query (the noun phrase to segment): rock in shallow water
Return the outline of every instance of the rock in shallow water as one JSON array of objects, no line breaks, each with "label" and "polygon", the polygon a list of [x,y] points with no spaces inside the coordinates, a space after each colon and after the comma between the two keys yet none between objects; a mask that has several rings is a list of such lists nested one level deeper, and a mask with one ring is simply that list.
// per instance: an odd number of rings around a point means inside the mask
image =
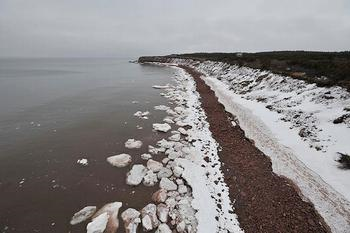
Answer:
[{"label": "rock in shallow water", "polygon": [[131,156],[128,154],[124,154],[124,153],[122,154],[111,156],[107,158],[107,162],[109,162],[112,166],[119,167],[124,167],[130,164],[132,160]]},{"label": "rock in shallow water", "polygon": [[132,169],[127,173],[127,177],[126,182],[128,185],[139,185],[142,181],[147,172],[147,168],[144,165],[140,164],[135,164],[137,165],[133,165]]},{"label": "rock in shallow water", "polygon": [[82,222],[85,221],[93,215],[96,211],[96,206],[87,206],[85,207],[76,213],[75,213],[70,222],[71,225],[74,225]]}]

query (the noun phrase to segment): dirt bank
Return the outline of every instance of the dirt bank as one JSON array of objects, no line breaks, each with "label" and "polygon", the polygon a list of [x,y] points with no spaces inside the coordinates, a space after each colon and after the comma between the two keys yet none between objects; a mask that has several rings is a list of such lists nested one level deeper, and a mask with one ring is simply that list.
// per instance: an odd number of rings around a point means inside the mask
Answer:
[{"label": "dirt bank", "polygon": [[274,232],[329,232],[329,229],[322,219],[311,204],[303,201],[293,184],[288,180],[273,173],[270,159],[255,147],[253,143],[246,138],[243,132],[238,125],[234,126],[231,124],[232,116],[226,112],[224,108],[218,101],[214,93],[205,83],[200,77],[200,73],[193,69],[185,66],[180,66],[193,76],[197,86],[197,90],[201,97],[202,106],[206,113],[210,124],[210,129],[215,139],[223,149],[219,153],[226,182],[229,186],[231,199],[236,200],[234,206],[240,223],[245,232]]}]

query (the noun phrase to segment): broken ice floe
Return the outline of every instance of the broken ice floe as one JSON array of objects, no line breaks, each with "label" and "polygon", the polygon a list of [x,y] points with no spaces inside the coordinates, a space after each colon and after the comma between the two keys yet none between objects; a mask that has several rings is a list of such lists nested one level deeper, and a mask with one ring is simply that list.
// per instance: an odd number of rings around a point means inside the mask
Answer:
[{"label": "broken ice floe", "polygon": [[125,232],[128,233],[137,233],[137,230],[138,226],[141,222],[140,216],[140,212],[132,208],[128,208],[128,209],[124,211],[121,215],[122,218],[124,223]]},{"label": "broken ice floe", "polygon": [[163,119],[163,121],[169,124],[173,124],[175,122],[169,117],[167,117]]},{"label": "broken ice floe", "polygon": [[134,113],[134,116],[138,117],[142,119],[148,119],[148,115],[150,115],[150,112],[148,111],[143,112],[141,111],[136,111],[138,112]]},{"label": "broken ice floe", "polygon": [[126,181],[128,185],[132,185],[134,186],[139,185],[142,181],[147,172],[147,168],[144,165],[140,164],[135,164],[137,165],[133,165],[132,169],[128,172]]},{"label": "broken ice floe", "polygon": [[77,162],[77,164],[84,166],[87,166],[88,164],[88,160],[85,158],[81,158],[83,159],[78,159]]},{"label": "broken ice floe", "polygon": [[161,105],[157,105],[159,106],[155,106],[154,109],[156,110],[165,111],[171,108],[167,107],[169,106]]},{"label": "broken ice floe", "polygon": [[151,204],[146,205],[141,211],[142,219],[142,224],[145,230],[148,231],[149,231],[156,228],[160,223],[157,217],[157,207],[156,205],[151,203]]},{"label": "broken ice floe", "polygon": [[157,161],[150,159],[147,162],[147,168],[152,171],[154,172],[158,172],[163,168],[163,164]]},{"label": "broken ice floe", "polygon": [[166,123],[162,124],[158,123],[154,123],[153,125],[153,129],[157,131],[164,132],[168,132],[171,128],[171,126],[170,125]]},{"label": "broken ice floe", "polygon": [[[118,216],[119,210],[122,206],[122,202],[112,202],[114,203],[109,203],[105,205],[100,209],[97,211],[93,217],[93,221],[91,222],[93,227],[92,229],[96,227],[97,227],[97,230],[91,231],[92,233],[99,232],[103,233],[104,231],[109,232],[117,232],[119,225],[119,221]],[[88,227],[92,228],[89,222]],[[104,229],[101,231],[98,231],[103,228],[104,225]]]},{"label": "broken ice floe", "polygon": [[87,206],[85,207],[76,213],[75,213],[70,222],[71,225],[75,225],[84,221],[85,221],[91,217],[96,211],[96,206]]},{"label": "broken ice floe", "polygon": [[111,156],[107,158],[107,162],[109,162],[112,166],[119,167],[124,167],[130,164],[132,160],[131,156],[128,154],[122,153],[124,154],[122,154]]},{"label": "broken ice floe", "polygon": [[103,233],[105,231],[109,217],[110,216],[106,213],[104,213],[100,215],[92,220],[87,226],[87,233]]},{"label": "broken ice floe", "polygon": [[156,89],[166,89],[170,87],[169,85],[162,85],[164,86],[160,85],[153,85],[152,87]]},{"label": "broken ice floe", "polygon": [[148,160],[152,158],[152,155],[151,154],[143,153],[145,154],[141,154],[141,158],[144,160]]},{"label": "broken ice floe", "polygon": [[125,147],[130,149],[139,148],[142,146],[142,142],[139,140],[132,139],[128,139],[125,143]]}]

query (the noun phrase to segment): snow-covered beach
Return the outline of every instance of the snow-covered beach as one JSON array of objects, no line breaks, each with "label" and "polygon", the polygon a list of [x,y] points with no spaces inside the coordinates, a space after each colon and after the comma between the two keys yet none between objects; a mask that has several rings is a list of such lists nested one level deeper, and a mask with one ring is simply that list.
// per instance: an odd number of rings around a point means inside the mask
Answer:
[{"label": "snow-covered beach", "polygon": [[349,225],[350,208],[349,203],[349,172],[341,167],[338,161],[338,152],[349,153],[348,137],[350,133],[349,124],[346,120],[340,124],[335,124],[335,119],[347,114],[350,99],[347,91],[339,87],[323,88],[305,82],[263,71],[242,67],[232,66],[224,63],[207,61],[201,62],[188,59],[164,59],[156,62],[163,62],[173,65],[181,65],[194,68],[203,74],[202,78],[211,88],[224,106],[227,111],[237,117],[233,120],[234,124],[238,123],[245,132],[246,136],[254,141],[258,148],[271,158],[273,171],[290,179],[297,184],[304,198],[312,203],[330,227],[333,232],[347,232]]}]

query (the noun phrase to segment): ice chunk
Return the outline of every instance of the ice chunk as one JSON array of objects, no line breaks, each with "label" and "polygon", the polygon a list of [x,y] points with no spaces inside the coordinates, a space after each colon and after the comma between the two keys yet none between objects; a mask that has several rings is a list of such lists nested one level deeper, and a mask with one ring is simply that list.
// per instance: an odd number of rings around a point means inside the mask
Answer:
[{"label": "ice chunk", "polygon": [[168,138],[170,141],[180,141],[181,137],[181,135],[179,134],[175,134],[171,136]]},{"label": "ice chunk", "polygon": [[73,215],[73,216],[70,222],[71,225],[75,225],[77,224],[85,221],[93,215],[96,211],[96,206],[87,206],[85,207]]},{"label": "ice chunk", "polygon": [[158,172],[158,178],[161,179],[165,177],[169,177],[173,174],[171,170],[171,169],[164,167]]},{"label": "ice chunk", "polygon": [[152,222],[150,216],[146,215],[147,216],[142,217],[142,224],[143,228],[147,231],[149,231],[153,229]]},{"label": "ice chunk", "polygon": [[159,189],[159,190],[155,192],[152,196],[152,200],[156,203],[158,203],[165,202],[167,197],[167,191],[164,189]]},{"label": "ice chunk", "polygon": [[168,225],[164,223],[162,223],[162,225],[161,223],[155,233],[172,233],[172,232]]},{"label": "ice chunk", "polygon": [[141,155],[141,157],[143,160],[147,160],[152,158],[152,155],[150,154],[145,153]]},{"label": "ice chunk", "polygon": [[184,170],[182,167],[176,166],[175,166],[173,170],[174,175],[177,177],[181,177],[182,174]]},{"label": "ice chunk", "polygon": [[171,126],[170,125],[166,123],[162,124],[158,123],[154,123],[153,125],[153,129],[157,131],[164,132],[168,132],[171,128]]},{"label": "ice chunk", "polygon": [[162,85],[164,86],[160,85],[153,85],[152,87],[156,89],[165,89],[169,88],[169,85]]},{"label": "ice chunk", "polygon": [[126,181],[128,185],[135,185],[135,186],[141,183],[143,179],[147,172],[147,170],[145,166],[140,164],[135,164],[137,165],[133,165],[132,169],[127,173],[127,177]]},{"label": "ice chunk", "polygon": [[122,154],[111,156],[107,158],[107,162],[109,162],[112,166],[119,167],[124,167],[130,164],[132,160],[130,155],[128,154],[124,154],[124,153]]},{"label": "ice chunk", "polygon": [[98,216],[99,217],[94,218],[92,222],[90,222],[87,226],[87,233],[103,233],[106,228],[109,217],[110,216],[106,213],[104,213]]},{"label": "ice chunk", "polygon": [[169,109],[169,107],[164,105],[157,105],[159,106],[155,106],[154,109],[156,110],[165,111]]},{"label": "ice chunk", "polygon": [[178,127],[178,131],[182,134],[184,135],[188,135],[187,129],[186,131],[184,128],[180,127],[179,129]]},{"label": "ice chunk", "polygon": [[87,166],[88,164],[88,160],[85,158],[81,158],[83,159],[78,159],[77,162],[77,164],[79,164],[83,166]]},{"label": "ice chunk", "polygon": [[158,217],[161,222],[166,223],[168,219],[169,209],[166,205],[167,204],[162,203],[157,206],[157,213]]},{"label": "ice chunk", "polygon": [[104,214],[107,214],[109,218],[108,219],[107,225],[106,228],[106,232],[117,232],[118,226],[119,228],[119,223],[118,216],[119,210],[122,206],[122,203],[120,202],[112,202],[114,203],[109,203],[105,205],[99,210],[96,213],[93,217],[93,221],[100,216]]},{"label": "ice chunk", "polygon": [[165,177],[161,179],[160,184],[160,188],[162,188],[168,191],[173,191],[177,190],[177,185],[172,181],[167,178],[166,179]]},{"label": "ice chunk", "polygon": [[157,174],[150,170],[148,171],[147,172],[145,176],[144,175],[143,184],[146,186],[154,186],[158,181]]},{"label": "ice chunk", "polygon": [[[146,205],[141,211],[143,227],[144,225],[145,229],[149,229],[151,226],[151,230],[152,229],[156,228],[159,224],[159,221],[157,217],[156,211],[157,209],[156,205],[151,203],[151,204]],[[151,224],[150,226],[149,221],[150,219]],[[148,218],[146,217],[147,215],[148,217]]]},{"label": "ice chunk", "polygon": [[153,171],[154,172],[159,172],[163,166],[163,164],[157,161],[150,159],[147,162],[147,168]]},{"label": "ice chunk", "polygon": [[163,121],[169,124],[173,124],[174,122],[171,118],[167,117],[163,119]]},{"label": "ice chunk", "polygon": [[134,116],[141,117],[147,116],[151,113],[148,111],[143,112],[141,111],[136,111],[138,112],[134,113]]},{"label": "ice chunk", "polygon": [[139,140],[132,139],[128,139],[125,143],[125,147],[131,149],[136,148],[140,148],[142,146],[142,142]]},{"label": "ice chunk", "polygon": [[139,219],[140,213],[140,212],[132,208],[128,208],[128,209],[124,211],[121,215],[122,218],[124,222],[125,232],[128,233],[136,233],[137,231],[138,226],[141,221],[140,217]]}]

